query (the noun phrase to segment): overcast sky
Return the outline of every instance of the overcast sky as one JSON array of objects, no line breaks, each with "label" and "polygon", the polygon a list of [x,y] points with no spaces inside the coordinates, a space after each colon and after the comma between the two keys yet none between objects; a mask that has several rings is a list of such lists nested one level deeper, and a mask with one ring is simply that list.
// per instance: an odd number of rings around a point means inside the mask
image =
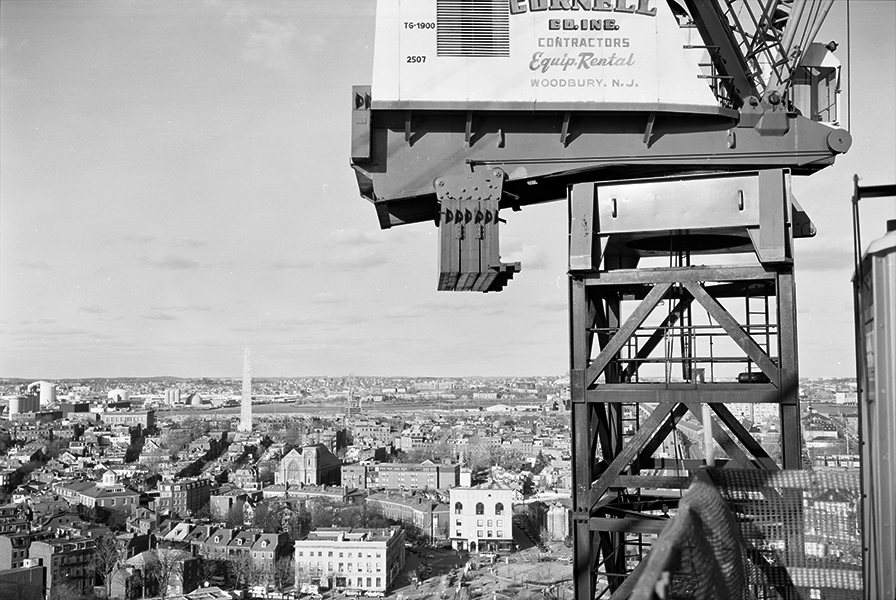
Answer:
[{"label": "overcast sky", "polygon": [[[380,231],[372,206],[360,198],[349,162],[351,85],[370,83],[374,24],[373,1],[103,0],[2,0],[0,10],[0,376],[46,378],[109,376],[241,376],[243,347],[250,347],[256,376],[341,375],[558,375],[567,371],[566,207],[559,202],[509,214],[501,236],[504,261],[522,260],[524,269],[501,294],[437,293],[437,230],[429,223]],[[798,241],[797,258],[801,376],[853,376],[850,204],[853,172],[870,184],[896,182],[895,1],[852,0],[852,121],[853,149],[833,167],[794,184],[795,193],[818,227],[818,238]],[[869,200],[863,208],[865,241],[882,236],[884,219],[896,217],[896,204],[891,200]],[[837,40],[847,82],[846,2],[836,2],[819,41]]]}]

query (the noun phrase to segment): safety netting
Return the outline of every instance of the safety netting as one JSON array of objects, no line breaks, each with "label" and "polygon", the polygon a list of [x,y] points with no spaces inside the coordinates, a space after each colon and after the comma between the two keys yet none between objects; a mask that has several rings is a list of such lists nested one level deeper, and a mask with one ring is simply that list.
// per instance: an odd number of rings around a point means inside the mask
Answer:
[{"label": "safety netting", "polygon": [[690,486],[680,501],[678,512],[654,544],[632,597],[637,599],[674,598],[752,600],[778,599],[833,600],[860,599],[862,584],[861,520],[859,512],[860,482],[858,471],[785,471],[747,470],[723,468],[695,470]]}]

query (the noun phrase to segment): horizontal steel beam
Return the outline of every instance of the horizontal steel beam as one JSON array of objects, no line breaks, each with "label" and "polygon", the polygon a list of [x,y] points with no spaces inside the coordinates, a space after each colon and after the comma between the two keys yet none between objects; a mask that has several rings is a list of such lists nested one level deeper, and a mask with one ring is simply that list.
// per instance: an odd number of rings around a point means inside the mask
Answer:
[{"label": "horizontal steel beam", "polygon": [[594,389],[585,390],[585,401],[589,403],[670,403],[690,402],[703,403],[776,403],[780,401],[779,392],[773,384],[762,384],[710,383],[706,384],[686,383],[674,384],[650,383],[640,384],[600,384]]},{"label": "horizontal steel beam", "polygon": [[759,265],[729,265],[727,266],[706,266],[673,268],[620,269],[606,272],[590,273],[581,276],[587,286],[650,284],[667,283],[751,281],[775,280],[775,272],[767,270]]},{"label": "horizontal steel beam", "polygon": [[690,484],[691,476],[664,476],[620,475],[613,483],[613,487],[617,487],[647,489],[686,489]]},{"label": "horizontal steel beam", "polygon": [[670,520],[668,519],[628,518],[609,518],[593,517],[589,519],[589,528],[593,531],[608,531],[617,532],[636,533],[659,534]]}]

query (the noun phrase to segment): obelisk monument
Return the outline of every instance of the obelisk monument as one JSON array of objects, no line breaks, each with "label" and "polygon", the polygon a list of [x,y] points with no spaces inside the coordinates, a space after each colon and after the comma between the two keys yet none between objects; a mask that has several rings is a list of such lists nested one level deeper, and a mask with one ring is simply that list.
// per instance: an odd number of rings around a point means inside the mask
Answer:
[{"label": "obelisk monument", "polygon": [[252,432],[252,402],[251,387],[250,354],[249,347],[244,350],[244,366],[242,388],[241,413],[238,431],[243,432]]}]

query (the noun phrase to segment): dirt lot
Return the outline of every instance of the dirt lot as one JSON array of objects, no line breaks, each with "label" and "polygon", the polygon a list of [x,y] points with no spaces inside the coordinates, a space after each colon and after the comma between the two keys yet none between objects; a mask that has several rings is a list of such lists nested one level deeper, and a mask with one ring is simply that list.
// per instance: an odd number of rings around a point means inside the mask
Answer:
[{"label": "dirt lot", "polygon": [[[409,552],[407,556],[406,567],[396,581],[394,589],[388,597],[397,600],[421,600],[435,598],[450,600],[474,600],[478,598],[498,599],[507,598],[526,600],[530,598],[542,600],[545,596],[544,589],[550,591],[554,597],[571,598],[571,550],[559,543],[549,545],[545,553],[529,542],[524,549],[508,556],[502,556],[494,562],[451,550],[420,549],[419,553]],[[429,567],[432,571],[423,581],[415,584],[410,576],[418,566]]]}]

